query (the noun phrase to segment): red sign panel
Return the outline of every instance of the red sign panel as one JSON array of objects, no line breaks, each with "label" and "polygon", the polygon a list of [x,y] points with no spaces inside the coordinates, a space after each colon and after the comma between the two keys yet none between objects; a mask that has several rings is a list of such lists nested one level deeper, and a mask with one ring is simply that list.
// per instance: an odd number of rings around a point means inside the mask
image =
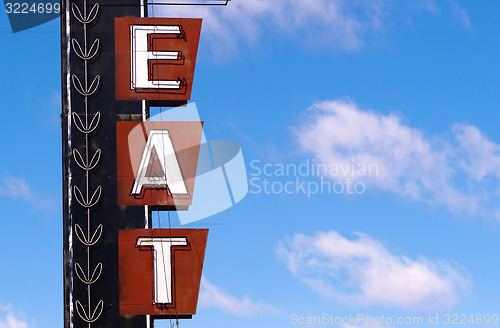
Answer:
[{"label": "red sign panel", "polygon": [[123,121],[117,123],[117,163],[118,205],[140,205],[163,206],[167,209],[185,210],[192,202],[200,145],[202,134],[203,122],[179,121],[145,122]]},{"label": "red sign panel", "polygon": [[121,100],[146,100],[162,102],[186,102],[190,99],[202,20],[198,19],[174,18],[147,18],[125,17],[123,18],[115,18],[116,84],[116,99]]},{"label": "red sign panel", "polygon": [[132,229],[132,230],[119,230],[119,266],[120,296],[120,315],[149,315],[173,317],[184,317],[194,315],[196,311],[199,290],[208,234],[208,229]]}]

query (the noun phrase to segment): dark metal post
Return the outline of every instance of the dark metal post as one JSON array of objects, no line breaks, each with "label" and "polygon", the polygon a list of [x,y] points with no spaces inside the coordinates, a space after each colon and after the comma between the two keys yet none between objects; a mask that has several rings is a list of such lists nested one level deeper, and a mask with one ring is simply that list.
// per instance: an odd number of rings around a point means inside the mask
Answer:
[{"label": "dark metal post", "polygon": [[121,316],[119,310],[118,230],[129,228],[147,228],[148,216],[143,206],[118,206],[117,200],[116,167],[116,122],[121,120],[134,121],[143,120],[143,106],[141,101],[116,101],[115,96],[115,64],[114,17],[141,17],[141,3],[137,0],[62,0],[61,32],[62,80],[62,125],[64,260],[64,327],[116,327],[147,328],[146,316]]}]

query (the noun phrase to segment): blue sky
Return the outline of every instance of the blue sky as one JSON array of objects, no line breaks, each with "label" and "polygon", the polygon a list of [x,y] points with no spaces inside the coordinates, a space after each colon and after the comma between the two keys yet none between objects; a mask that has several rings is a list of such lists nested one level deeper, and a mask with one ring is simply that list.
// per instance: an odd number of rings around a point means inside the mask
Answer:
[{"label": "blue sky", "polygon": [[[291,318],[328,315],[341,316],[364,314],[374,317],[428,317],[438,314],[441,325],[448,314],[498,314],[500,267],[497,263],[499,232],[500,133],[497,127],[500,48],[498,44],[500,2],[490,1],[347,1],[307,0],[297,1],[233,0],[228,7],[156,7],[155,16],[204,17],[192,98],[196,102],[208,139],[234,140],[241,144],[250,184],[248,196],[229,210],[187,226],[210,228],[198,314],[191,321],[182,321],[180,327],[296,327]],[[60,53],[58,20],[13,35],[4,11],[0,15],[2,80],[0,105],[5,114],[1,126],[0,207],[3,213],[0,228],[2,235],[0,282],[0,327],[62,327],[63,317],[60,99]],[[326,175],[281,173],[280,168],[319,165],[338,171]],[[360,193],[316,191],[309,196],[301,187],[347,187],[348,181],[364,187]],[[397,327],[402,325],[365,325],[358,323],[339,327]],[[378,169],[369,173],[361,169],[373,165]],[[173,226],[180,226],[173,215]],[[264,191],[265,182],[272,190]]]}]

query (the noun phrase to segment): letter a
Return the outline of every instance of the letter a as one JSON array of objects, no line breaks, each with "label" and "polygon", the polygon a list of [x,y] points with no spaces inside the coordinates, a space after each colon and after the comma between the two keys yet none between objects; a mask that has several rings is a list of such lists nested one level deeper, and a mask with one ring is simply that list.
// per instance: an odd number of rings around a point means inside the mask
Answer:
[{"label": "letter a", "polygon": [[[134,184],[132,190],[131,195],[141,195],[143,187],[159,187],[168,188],[172,194],[187,194],[186,186],[182,175],[177,157],[168,130],[149,130],[148,137],[135,178]],[[163,172],[163,176],[146,176],[148,170],[148,166],[152,157],[153,151],[156,152],[159,164]]]}]

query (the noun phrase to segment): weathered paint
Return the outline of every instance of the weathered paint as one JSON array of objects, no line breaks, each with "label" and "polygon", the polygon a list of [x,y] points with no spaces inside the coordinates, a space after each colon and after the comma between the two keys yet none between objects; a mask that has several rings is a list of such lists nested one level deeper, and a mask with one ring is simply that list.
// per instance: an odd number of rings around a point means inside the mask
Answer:
[{"label": "weathered paint", "polygon": [[[132,229],[119,231],[120,308],[120,313],[125,315],[148,314],[163,317],[188,317],[196,313],[197,302],[208,234],[208,229]],[[172,302],[168,304],[155,304],[155,296],[154,251],[152,247],[137,247],[138,241],[155,240],[160,240],[165,238],[173,238],[179,245],[172,245],[170,255],[172,279]],[[184,246],[181,239],[186,238],[188,246]],[[165,248],[165,257],[167,252]]]},{"label": "weathered paint", "polygon": [[[117,159],[118,201],[120,205],[138,205],[165,206],[169,209],[177,210],[184,209],[192,203],[202,132],[203,122],[178,121],[148,122],[126,122],[122,121],[117,123]],[[178,161],[180,172],[176,180],[182,178],[182,184],[186,188],[171,188],[171,194],[160,180],[157,185],[144,186],[139,195],[133,193],[133,187],[136,182],[137,175],[143,155],[146,151],[147,137],[151,130],[168,131],[172,146],[175,151],[175,161]],[[162,167],[156,160],[148,165],[152,167],[157,171],[161,171]]]},{"label": "weathered paint", "polygon": [[185,103],[190,99],[193,81],[201,27],[201,19],[173,18],[140,18],[124,17],[115,19],[116,74],[116,97],[120,100],[149,100],[163,106]]}]

